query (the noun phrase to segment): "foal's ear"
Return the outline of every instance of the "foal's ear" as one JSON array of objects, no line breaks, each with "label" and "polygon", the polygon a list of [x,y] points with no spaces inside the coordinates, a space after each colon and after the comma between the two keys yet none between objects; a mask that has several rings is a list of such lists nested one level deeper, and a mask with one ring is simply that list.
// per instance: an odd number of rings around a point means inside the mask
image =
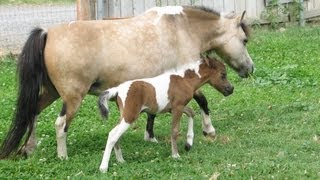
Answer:
[{"label": "foal's ear", "polygon": [[206,57],[203,57],[203,60],[206,64],[207,65],[210,67],[210,59],[209,61],[208,57],[204,56]]}]

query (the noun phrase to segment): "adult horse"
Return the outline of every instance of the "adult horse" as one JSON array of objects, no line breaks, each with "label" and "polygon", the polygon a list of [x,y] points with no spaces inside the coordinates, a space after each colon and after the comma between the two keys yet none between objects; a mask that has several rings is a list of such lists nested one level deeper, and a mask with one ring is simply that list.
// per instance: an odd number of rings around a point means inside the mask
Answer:
[{"label": "adult horse", "polygon": [[[66,144],[67,132],[73,118],[86,94],[97,95],[104,90],[117,85],[127,80],[155,76],[167,70],[189,62],[198,60],[201,53],[210,50],[214,50],[242,77],[247,77],[253,70],[253,63],[246,49],[247,35],[246,25],[242,22],[243,16],[223,16],[212,10],[202,7],[176,6],[167,7],[155,7],[136,17],[125,19],[101,21],[79,21],[53,26],[46,31],[36,27],[31,33],[20,55],[18,64],[19,86],[16,112],[10,129],[1,146],[0,158],[6,158],[18,149],[21,139],[26,135],[25,141],[19,150],[23,153],[29,154],[36,148],[36,139],[35,135],[37,115],[44,109],[61,96],[63,103],[63,107],[55,123],[57,143],[58,158],[67,158],[67,148]],[[203,119],[205,133],[213,133],[214,129],[208,116]],[[207,103],[195,94],[198,104]]]}]

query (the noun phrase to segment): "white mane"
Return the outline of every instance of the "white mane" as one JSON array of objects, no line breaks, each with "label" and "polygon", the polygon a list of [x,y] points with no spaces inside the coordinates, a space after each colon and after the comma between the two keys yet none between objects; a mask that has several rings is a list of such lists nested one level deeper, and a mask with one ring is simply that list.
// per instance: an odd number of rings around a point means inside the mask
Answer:
[{"label": "white mane", "polygon": [[183,12],[183,7],[181,6],[166,6],[164,7],[154,7],[146,11],[146,13],[153,12],[157,12],[157,17],[155,21],[152,23],[155,25],[158,23],[163,15],[171,15],[182,14]]}]

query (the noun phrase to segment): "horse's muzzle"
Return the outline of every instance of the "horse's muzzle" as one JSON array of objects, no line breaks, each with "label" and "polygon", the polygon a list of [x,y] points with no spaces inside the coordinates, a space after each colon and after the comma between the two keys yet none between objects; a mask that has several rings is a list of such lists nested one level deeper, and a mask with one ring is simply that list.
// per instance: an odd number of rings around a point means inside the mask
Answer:
[{"label": "horse's muzzle", "polygon": [[253,65],[251,66],[238,71],[238,75],[242,78],[248,78],[249,76],[249,75],[253,74],[254,70],[254,66]]},{"label": "horse's muzzle", "polygon": [[226,87],[225,88],[223,94],[224,96],[228,96],[232,94],[234,89],[234,87],[232,86],[228,86]]}]

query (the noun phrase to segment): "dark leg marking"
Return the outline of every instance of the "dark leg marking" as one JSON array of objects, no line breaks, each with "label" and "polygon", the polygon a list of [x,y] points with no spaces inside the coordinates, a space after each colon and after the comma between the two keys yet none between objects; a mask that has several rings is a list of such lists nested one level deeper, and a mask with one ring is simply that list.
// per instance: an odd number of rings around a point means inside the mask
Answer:
[{"label": "dark leg marking", "polygon": [[196,94],[198,93],[194,94],[193,98],[195,99],[197,103],[200,107],[205,113],[207,115],[209,115],[210,109],[209,111],[208,104],[206,97],[201,93]]},{"label": "dark leg marking", "polygon": [[[59,116],[62,117],[60,116],[65,116],[66,115],[67,107],[66,103],[63,103],[63,106]],[[64,131],[65,132],[69,131],[68,130],[68,126],[65,126]]]},{"label": "dark leg marking", "polygon": [[154,122],[156,115],[151,114],[147,113],[148,119],[147,117],[147,122],[146,129],[149,135],[149,138],[154,138],[154,134],[153,130]]}]

